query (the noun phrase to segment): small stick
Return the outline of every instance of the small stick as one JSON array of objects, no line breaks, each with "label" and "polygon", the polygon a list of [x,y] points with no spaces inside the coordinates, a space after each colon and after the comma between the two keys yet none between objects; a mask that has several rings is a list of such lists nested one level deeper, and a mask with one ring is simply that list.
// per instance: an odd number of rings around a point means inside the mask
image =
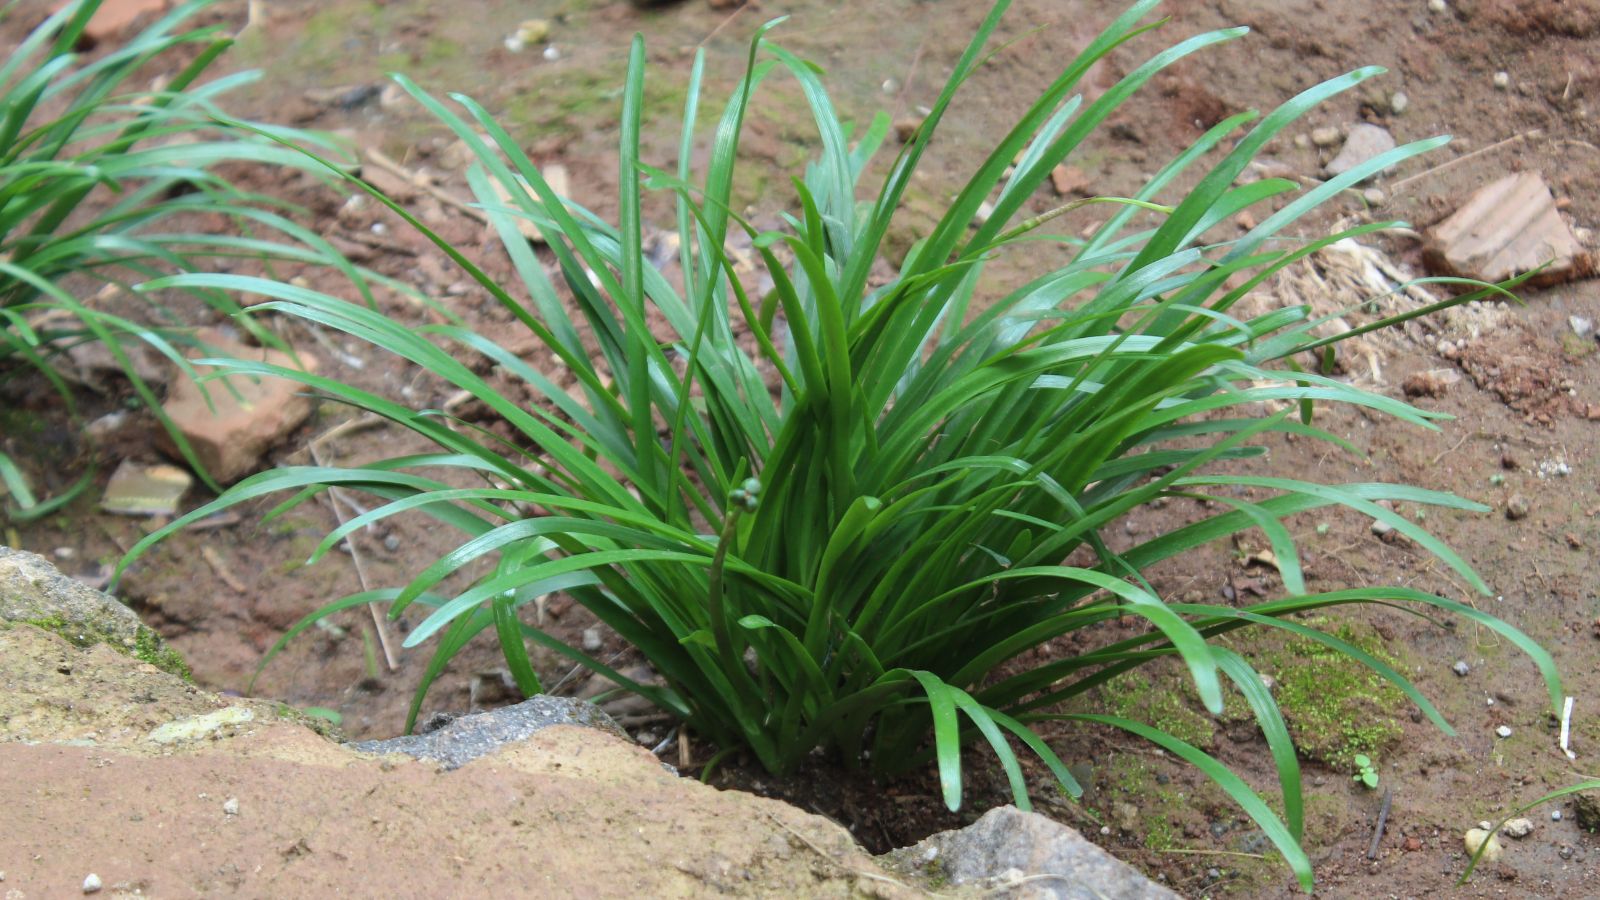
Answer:
[{"label": "small stick", "polygon": [[369,148],[366,153],[368,159],[376,165],[403,179],[448,205],[482,222],[488,222],[487,214],[451,193],[417,176],[376,148]]},{"label": "small stick", "polygon": [[1396,182],[1391,186],[1390,193],[1394,195],[1407,185],[1425,177],[1438,173],[1468,160],[1491,152],[1513,143],[1536,137],[1542,134],[1542,130],[1537,128],[1513,136],[1445,162],[1419,173]]},{"label": "small stick", "polygon": [[[367,604],[389,670],[394,673],[399,667],[398,657],[392,645],[392,639],[386,623],[375,602]],[[364,592],[371,590],[362,557],[352,534],[346,541],[360,583]],[[344,499],[339,488],[330,485],[328,489],[333,502],[332,507],[341,527],[348,521],[342,504]],[[325,465],[316,446],[322,437],[311,441],[307,446],[314,462],[319,467]],[[346,426],[340,425],[327,434],[331,434]]]},{"label": "small stick", "polygon": [[213,547],[206,545],[201,547],[201,555],[221,581],[236,593],[243,595],[248,593],[248,587],[231,572],[226,562]]},{"label": "small stick", "polygon": [[193,532],[210,531],[233,526],[241,521],[241,517],[238,513],[226,512],[205,518],[185,526],[184,530]]},{"label": "small stick", "polygon": [[1196,848],[1166,848],[1155,852],[1167,854],[1226,856],[1254,859],[1266,859],[1267,857],[1263,854],[1224,850]]},{"label": "small stick", "polygon": [[1432,459],[1431,464],[1436,465],[1447,455],[1455,451],[1472,436],[1469,434],[1461,437],[1453,446],[1437,455]]},{"label": "small stick", "polygon": [[1391,789],[1386,789],[1382,801],[1373,836],[1366,855],[1368,860],[1377,860],[1379,847],[1384,832],[1392,801],[1392,793]]},{"label": "small stick", "polygon": [[742,13],[749,4],[744,1],[725,18],[709,33],[700,42],[698,46],[702,48],[741,13]]}]

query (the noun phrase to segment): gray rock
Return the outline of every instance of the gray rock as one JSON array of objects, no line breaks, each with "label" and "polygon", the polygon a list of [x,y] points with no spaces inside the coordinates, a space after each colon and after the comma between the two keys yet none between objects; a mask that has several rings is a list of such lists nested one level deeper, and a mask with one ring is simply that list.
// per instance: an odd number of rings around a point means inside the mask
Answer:
[{"label": "gray rock", "polygon": [[132,610],[102,592],[94,590],[62,574],[42,556],[0,545],[0,620],[41,624],[76,643],[136,641],[142,626],[138,617]]},{"label": "gray rock", "polygon": [[65,575],[39,555],[0,545],[0,621],[29,624],[54,633],[82,649],[101,643],[183,678],[190,677],[186,664],[153,630],[143,625],[133,611],[109,595],[93,589]]},{"label": "gray rock", "polygon": [[1459,660],[1452,665],[1452,670],[1457,676],[1464,677],[1468,675],[1470,671],[1470,666],[1463,660]]},{"label": "gray rock", "polygon": [[557,725],[577,725],[596,729],[626,741],[632,740],[610,717],[593,704],[571,698],[538,695],[518,704],[458,718],[429,733],[409,735],[389,739],[356,742],[348,745],[359,751],[376,754],[398,753],[441,763],[444,769],[455,769],[475,759],[493,754],[504,745],[525,740],[538,731]]},{"label": "gray rock", "polygon": [[1339,153],[1326,167],[1326,172],[1331,176],[1340,175],[1396,147],[1396,142],[1392,135],[1384,128],[1368,123],[1360,123],[1351,128]]},{"label": "gray rock", "polygon": [[1082,837],[1076,830],[1039,815],[1008,806],[994,809],[966,828],[938,833],[911,847],[894,850],[881,859],[914,872],[936,867],[938,875],[954,886],[978,881],[988,887],[1012,887],[1005,897],[1074,900],[1175,900],[1179,895],[1155,883]]}]

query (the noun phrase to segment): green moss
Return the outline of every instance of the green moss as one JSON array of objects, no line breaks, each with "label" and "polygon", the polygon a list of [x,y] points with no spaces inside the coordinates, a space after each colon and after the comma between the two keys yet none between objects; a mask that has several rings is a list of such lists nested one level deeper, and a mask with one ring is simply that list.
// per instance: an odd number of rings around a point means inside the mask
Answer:
[{"label": "green moss", "polygon": [[179,653],[166,645],[155,631],[141,624],[137,630],[131,655],[164,671],[182,678],[186,681],[192,681],[192,672]]},{"label": "green moss", "polygon": [[80,649],[85,649],[102,643],[120,652],[191,682],[192,672],[179,653],[166,645],[155,631],[143,625],[139,625],[132,640],[121,639],[96,631],[81,623],[70,621],[60,616],[49,616],[24,620],[26,624],[57,635]]},{"label": "green moss", "polygon": [[1166,679],[1155,681],[1143,673],[1135,671],[1120,676],[1101,689],[1110,714],[1143,722],[1187,743],[1200,747],[1212,746],[1215,736],[1215,725],[1212,719],[1190,707],[1188,693]]},{"label": "green moss", "polygon": [[1136,833],[1144,849],[1158,852],[1171,850],[1182,846],[1182,823],[1191,812],[1190,807],[1196,798],[1186,799],[1176,783],[1158,778],[1152,765],[1143,759],[1129,755],[1120,755],[1114,758],[1106,774],[1107,795],[1102,798],[1106,807],[1113,811],[1119,803],[1131,802],[1138,807],[1139,813]]},{"label": "green moss", "polygon": [[[1335,650],[1307,639],[1295,639],[1259,659],[1259,668],[1274,675],[1278,683],[1274,693],[1300,754],[1340,770],[1352,769],[1355,753],[1375,754],[1400,737],[1402,729],[1395,715],[1405,701],[1400,691],[1363,664]],[[1393,667],[1397,662],[1375,635],[1362,635],[1353,625],[1345,624],[1332,631],[1336,637],[1357,646]]]}]

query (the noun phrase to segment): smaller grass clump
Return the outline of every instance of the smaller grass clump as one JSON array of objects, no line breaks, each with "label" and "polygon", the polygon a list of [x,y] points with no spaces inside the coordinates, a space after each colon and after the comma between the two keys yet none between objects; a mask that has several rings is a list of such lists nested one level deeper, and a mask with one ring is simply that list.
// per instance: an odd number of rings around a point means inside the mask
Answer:
[{"label": "smaller grass clump", "polygon": [[[77,50],[102,0],[71,0],[35,28],[0,65],[0,381],[37,371],[46,378],[69,412],[75,412],[73,387],[57,370],[58,357],[82,343],[101,342],[125,374],[137,399],[154,411],[189,464],[208,477],[186,441],[160,412],[160,398],[130,359],[130,344],[147,343],[188,378],[196,373],[180,348],[193,344],[193,324],[177,315],[154,293],[136,294],[131,285],[169,272],[208,269],[243,258],[338,267],[364,291],[368,280],[317,235],[286,218],[287,206],[239,187],[230,177],[243,165],[321,171],[300,150],[339,154],[341,149],[323,137],[296,129],[223,123],[219,102],[257,77],[246,71],[203,82],[201,78],[233,42],[218,25],[186,29],[185,24],[214,4],[214,0],[194,0],[170,11],[139,33],[94,56]],[[10,495],[5,512],[17,520],[35,520],[63,506],[94,480],[92,471],[52,498],[35,497],[32,481],[17,462],[0,452],[0,483]],[[174,289],[230,318],[264,345],[288,349],[270,329],[245,316],[229,292],[193,285]],[[143,314],[119,314],[91,296],[134,298]],[[18,14],[14,3],[2,5],[0,17]],[[158,87],[140,88],[152,75],[161,75]],[[7,430],[24,415],[6,415]],[[225,234],[216,227],[218,217],[229,223]]]}]

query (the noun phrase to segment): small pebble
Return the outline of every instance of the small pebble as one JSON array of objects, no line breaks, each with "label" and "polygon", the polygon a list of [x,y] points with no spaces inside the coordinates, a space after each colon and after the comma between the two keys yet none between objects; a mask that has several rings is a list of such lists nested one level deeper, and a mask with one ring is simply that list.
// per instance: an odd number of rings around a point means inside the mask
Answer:
[{"label": "small pebble", "polygon": [[1452,670],[1457,676],[1464,677],[1469,674],[1470,670],[1468,663],[1463,660],[1459,660],[1452,665]]},{"label": "small pebble", "polygon": [[1310,135],[1310,142],[1317,147],[1331,147],[1339,143],[1343,135],[1341,130],[1334,126],[1324,126],[1313,130]]},{"label": "small pebble", "polygon": [[393,552],[398,550],[401,544],[400,540],[397,536],[390,534],[383,539],[383,544],[386,550]]},{"label": "small pebble", "polygon": [[103,885],[100,877],[97,874],[91,873],[84,879],[82,886],[82,893],[87,894],[91,894],[100,891]]},{"label": "small pebble", "polygon": [[1511,838],[1520,839],[1526,837],[1534,831],[1534,824],[1529,818],[1519,817],[1508,820],[1502,827],[1502,832]]},{"label": "small pebble", "polygon": [[1496,89],[1504,90],[1509,88],[1511,81],[1509,73],[1504,71],[1497,71],[1493,77],[1493,84]]},{"label": "small pebble", "polygon": [[1369,205],[1376,206],[1380,206],[1384,204],[1387,198],[1384,192],[1380,188],[1372,187],[1363,191],[1363,198]]},{"label": "small pebble", "polygon": [[1405,93],[1397,91],[1391,95],[1389,104],[1391,113],[1395,115],[1401,115],[1409,106],[1409,98]]},{"label": "small pebble", "polygon": [[600,632],[598,628],[591,627],[584,630],[582,637],[582,645],[584,650],[591,653],[599,651],[603,646],[603,641]]},{"label": "small pebble", "polygon": [[1099,833],[1103,836],[1108,836],[1111,834],[1111,830],[1109,826],[1102,826]]},{"label": "small pebble", "polygon": [[1509,726],[1503,725],[1496,728],[1495,732],[1497,736],[1503,739],[1508,738],[1512,735],[1513,731]]},{"label": "small pebble", "polygon": [[240,809],[240,805],[237,798],[230,797],[224,801],[222,808],[225,815],[230,816],[234,816],[238,815]]},{"label": "small pebble", "polygon": [[1478,828],[1486,832],[1492,830],[1493,826],[1493,823],[1487,820],[1480,820],[1478,824]]},{"label": "small pebble", "polygon": [[1221,871],[1214,867],[1208,869],[1206,872],[1207,879],[1211,881],[1218,881],[1221,877]]},{"label": "small pebble", "polygon": [[1504,512],[1506,519],[1516,521],[1526,518],[1531,511],[1531,505],[1528,499],[1522,494],[1513,494],[1508,500]]},{"label": "small pebble", "polygon": [[550,62],[558,61],[561,57],[561,53],[557,47],[553,44],[547,46],[542,53],[543,59]]},{"label": "small pebble", "polygon": [[1571,860],[1575,854],[1574,848],[1570,846],[1562,846],[1558,852],[1562,860]]},{"label": "small pebble", "polygon": [[1371,527],[1372,533],[1377,536],[1382,537],[1394,531],[1394,526],[1383,520],[1374,520]]},{"label": "small pebble", "polygon": [[1441,13],[1446,11],[1448,7],[1446,0],[1429,0],[1428,5],[1429,10],[1436,13]]},{"label": "small pebble", "polygon": [[57,560],[70,560],[74,557],[76,552],[74,548],[66,546],[54,548],[53,554]]},{"label": "small pebble", "polygon": [[1551,816],[1552,821],[1561,821],[1563,817],[1561,810],[1560,809],[1552,811]]}]

